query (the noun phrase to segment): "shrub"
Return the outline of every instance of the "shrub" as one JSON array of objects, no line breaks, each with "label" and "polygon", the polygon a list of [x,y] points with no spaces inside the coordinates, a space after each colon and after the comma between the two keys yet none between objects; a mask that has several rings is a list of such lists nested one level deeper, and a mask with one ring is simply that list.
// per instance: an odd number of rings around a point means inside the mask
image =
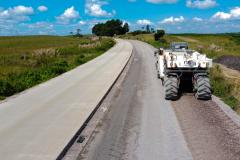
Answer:
[{"label": "shrub", "polygon": [[69,65],[67,61],[63,60],[60,60],[56,62],[53,64],[54,65],[50,67],[50,72],[51,70],[52,74],[57,75],[59,75],[67,71],[68,71]]},{"label": "shrub", "polygon": [[165,31],[163,30],[157,30],[157,31],[154,35],[155,42],[156,41],[160,40],[165,34]]},{"label": "shrub", "polygon": [[238,109],[239,101],[233,96],[228,96],[225,98],[223,98],[226,104],[229,104],[227,105],[231,106],[232,109],[236,111]]},{"label": "shrub", "polygon": [[75,62],[78,66],[79,65],[86,63],[86,57],[83,55],[78,56],[75,60]]}]

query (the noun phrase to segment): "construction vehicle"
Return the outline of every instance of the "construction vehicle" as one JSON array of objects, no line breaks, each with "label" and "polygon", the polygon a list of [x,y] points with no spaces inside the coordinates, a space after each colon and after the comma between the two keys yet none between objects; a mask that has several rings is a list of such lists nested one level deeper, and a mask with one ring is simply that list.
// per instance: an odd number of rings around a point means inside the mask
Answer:
[{"label": "construction vehicle", "polygon": [[170,100],[177,100],[179,97],[179,89],[180,83],[186,80],[191,81],[191,85],[196,98],[202,100],[207,100],[211,99],[211,89],[210,82],[208,74],[209,68],[213,67],[212,66],[212,59],[207,58],[205,54],[202,54],[194,50],[190,50],[188,47],[188,43],[184,42],[172,42],[169,49],[165,49],[161,48],[159,50],[155,51],[155,55],[157,59],[156,65],[157,69],[158,78],[160,78],[163,82],[165,93],[165,99]]}]

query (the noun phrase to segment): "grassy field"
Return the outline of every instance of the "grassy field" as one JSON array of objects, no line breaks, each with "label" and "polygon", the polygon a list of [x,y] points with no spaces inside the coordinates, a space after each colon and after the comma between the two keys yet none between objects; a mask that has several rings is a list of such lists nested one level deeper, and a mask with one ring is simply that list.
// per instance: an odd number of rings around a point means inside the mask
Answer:
[{"label": "grassy field", "polygon": [[0,37],[0,99],[3,99],[14,94],[22,91],[35,85],[50,79],[57,76],[82,64],[100,55],[110,48],[114,45],[114,41],[109,38],[104,38],[97,40],[92,39],[89,37],[78,38],[70,37],[48,36],[27,36],[23,37]]},{"label": "grassy field", "polygon": [[124,38],[141,40],[151,44],[157,48],[161,47],[165,47],[167,48],[171,42],[173,42],[184,41],[189,43],[191,49],[194,49],[206,54],[211,58],[215,58],[219,57],[223,55],[229,55],[240,56],[240,33],[238,34],[202,34],[204,35],[198,34],[188,34],[168,35],[164,36],[164,38],[160,41],[162,42],[155,41],[153,35],[151,34],[139,35],[135,36],[127,35],[122,38]]},{"label": "grassy field", "polygon": [[[204,35],[198,34],[187,34],[167,35],[160,41],[155,41],[152,34],[147,34],[143,35],[136,35],[138,36],[126,35],[121,38],[131,39],[135,39],[143,41],[148,43],[152,45],[157,48],[162,47],[167,48],[171,42],[175,42],[184,41],[189,43],[191,49],[193,49],[205,54],[209,57],[214,59],[218,59],[220,57],[224,55],[231,56],[240,56],[240,34],[202,34]],[[235,74],[230,76],[226,73],[230,73],[230,69],[223,67],[220,65],[215,65],[210,71],[210,76],[214,95],[220,97],[229,105],[236,111],[240,114],[240,79],[239,74]]]}]

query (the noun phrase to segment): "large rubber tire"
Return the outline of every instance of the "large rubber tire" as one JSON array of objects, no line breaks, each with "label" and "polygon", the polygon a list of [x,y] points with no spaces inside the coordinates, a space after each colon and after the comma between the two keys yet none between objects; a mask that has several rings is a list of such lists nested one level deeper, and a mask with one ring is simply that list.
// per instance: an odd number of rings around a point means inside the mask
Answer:
[{"label": "large rubber tire", "polygon": [[168,78],[167,76],[164,82],[165,96],[166,101],[167,100],[177,100],[179,95],[178,96],[179,86],[179,81],[177,77],[173,76],[169,76]]},{"label": "large rubber tire", "polygon": [[198,76],[196,82],[196,87],[197,91],[195,95],[197,99],[202,100],[209,100],[213,97],[210,96],[212,95],[211,91],[211,87],[209,78],[206,76]]}]

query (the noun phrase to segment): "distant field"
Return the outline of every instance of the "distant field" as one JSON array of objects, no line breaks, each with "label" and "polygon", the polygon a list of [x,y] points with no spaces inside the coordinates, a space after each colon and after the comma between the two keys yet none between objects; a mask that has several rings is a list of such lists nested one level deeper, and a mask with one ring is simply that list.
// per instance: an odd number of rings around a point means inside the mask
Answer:
[{"label": "distant field", "polygon": [[133,36],[129,35],[125,36],[125,38],[136,39],[138,39],[149,43],[158,48],[161,46],[162,47],[168,47],[170,43],[170,42],[179,41],[184,41],[189,43],[191,49],[194,49],[202,52],[208,55],[208,57],[215,58],[219,57],[223,55],[229,55],[240,56],[240,33],[238,34],[187,34],[167,35],[163,37],[165,38],[161,41],[163,42],[158,42],[154,41],[153,35],[151,34]]},{"label": "distant field", "polygon": [[22,91],[26,89],[63,73],[96,57],[100,55],[110,48],[114,45],[114,41],[110,38],[96,39],[95,40],[88,37],[79,38],[73,37],[45,36],[24,36],[20,37],[0,37],[0,99],[4,99],[6,97]]},{"label": "distant field", "polygon": [[[207,54],[208,57],[213,58],[215,62],[219,62],[229,67],[229,68],[238,69],[240,68],[240,32],[235,34],[185,34],[167,35],[160,41],[155,41],[152,34],[144,34],[135,36],[129,35],[122,36],[122,38],[131,39],[135,39],[143,41],[148,43],[152,45],[157,48],[162,47],[167,48],[171,42],[175,42],[184,41],[189,43],[191,49],[193,49],[203,53]],[[236,111],[240,114],[240,95],[239,72],[235,72],[231,71],[231,70],[218,65],[215,65],[210,71],[210,77],[214,95],[220,97],[229,105]],[[234,73],[239,73],[235,75]],[[228,74],[231,73],[231,76]]]}]

